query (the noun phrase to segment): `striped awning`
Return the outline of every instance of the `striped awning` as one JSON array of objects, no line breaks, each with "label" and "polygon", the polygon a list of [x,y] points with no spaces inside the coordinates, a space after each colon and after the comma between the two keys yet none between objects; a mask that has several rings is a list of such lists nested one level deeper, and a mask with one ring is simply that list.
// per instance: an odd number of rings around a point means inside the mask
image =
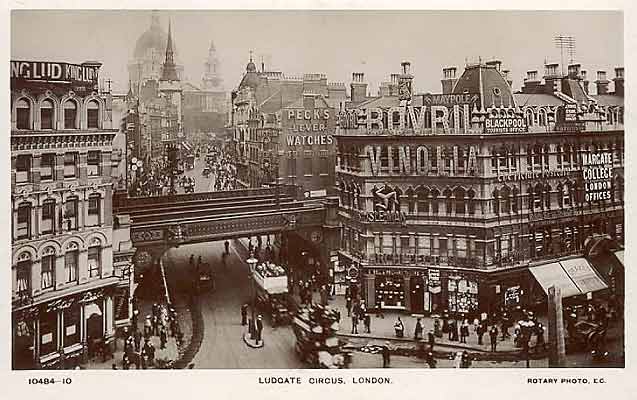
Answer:
[{"label": "striped awning", "polygon": [[563,298],[577,295],[584,294],[604,289],[608,287],[588,261],[584,258],[575,258],[529,268],[531,272],[547,294],[549,287],[554,286],[560,287]]}]

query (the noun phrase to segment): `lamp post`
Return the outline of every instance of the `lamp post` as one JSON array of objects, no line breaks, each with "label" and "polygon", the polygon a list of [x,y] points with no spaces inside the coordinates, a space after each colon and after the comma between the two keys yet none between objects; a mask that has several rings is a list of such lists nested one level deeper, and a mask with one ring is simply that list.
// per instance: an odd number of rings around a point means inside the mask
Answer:
[{"label": "lamp post", "polygon": [[256,339],[255,313],[255,304],[256,292],[254,284],[254,279],[255,267],[258,262],[258,260],[254,257],[252,252],[249,257],[246,261],[249,266],[250,271],[249,276],[251,281],[252,299],[251,314],[251,318],[249,322],[249,330],[252,340]]}]

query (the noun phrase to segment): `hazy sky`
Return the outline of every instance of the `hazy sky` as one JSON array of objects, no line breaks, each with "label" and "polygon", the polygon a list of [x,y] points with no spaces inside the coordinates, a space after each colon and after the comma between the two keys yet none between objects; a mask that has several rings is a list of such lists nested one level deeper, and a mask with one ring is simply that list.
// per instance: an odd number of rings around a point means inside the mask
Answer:
[{"label": "hazy sky", "polygon": [[[170,16],[179,59],[184,66],[186,79],[199,83],[210,40],[214,40],[221,62],[220,67],[226,89],[232,89],[238,85],[252,49],[259,69],[262,54],[266,56],[266,69],[283,71],[286,75],[299,76],[304,73],[326,73],[328,81],[350,83],[352,72],[364,72],[372,94],[376,94],[379,82],[388,80],[390,73],[399,73],[401,60],[411,61],[416,91],[439,92],[443,66],[456,66],[461,74],[466,59],[474,62],[481,56],[483,61],[495,57],[503,61],[503,68],[510,69],[514,88],[519,88],[527,70],[538,69],[542,75],[544,60],[560,63],[560,54],[553,41],[554,35],[567,35],[575,37],[577,44],[576,62],[580,62],[593,82],[597,69],[607,70],[609,79],[614,76],[613,67],[623,65],[623,15],[618,12],[600,12],[552,11],[548,12],[498,11],[310,11],[159,11],[163,29],[167,31]],[[13,11],[11,18],[11,59],[77,62],[95,60],[103,62],[101,76],[113,79],[115,91],[125,91],[128,83],[127,63],[131,57],[138,37],[150,27],[151,11]]]}]

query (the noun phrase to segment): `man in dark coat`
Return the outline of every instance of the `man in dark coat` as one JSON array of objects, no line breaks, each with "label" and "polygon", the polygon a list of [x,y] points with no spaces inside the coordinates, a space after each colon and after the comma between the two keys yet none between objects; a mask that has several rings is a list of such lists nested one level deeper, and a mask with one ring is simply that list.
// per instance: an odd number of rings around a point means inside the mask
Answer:
[{"label": "man in dark coat", "polygon": [[496,325],[493,325],[490,331],[489,332],[491,347],[491,351],[494,352],[496,351],[497,343],[498,330]]},{"label": "man in dark coat", "polygon": [[422,335],[423,328],[420,317],[419,319],[418,317],[415,327],[414,336],[415,341],[421,339]]},{"label": "man in dark coat", "polygon": [[352,305],[352,301],[350,296],[346,297],[346,302],[347,316],[350,317],[351,315]]},{"label": "man in dark coat", "polygon": [[366,333],[371,333],[371,317],[369,313],[365,313],[364,318],[364,326],[365,324]]},{"label": "man in dark coat", "polygon": [[225,251],[226,254],[229,254],[229,241],[226,240],[224,243]]},{"label": "man in dark coat", "polygon": [[263,324],[261,315],[260,314],[257,318],[256,324],[257,334],[257,338],[256,343],[258,344],[261,342],[262,338]]},{"label": "man in dark coat", "polygon": [[141,331],[140,330],[136,330],[133,335],[134,339],[134,342],[135,352],[139,352],[140,350],[142,335]]},{"label": "man in dark coat", "polygon": [[434,347],[435,343],[435,336],[434,332],[430,331],[428,333],[428,337],[429,351],[432,352],[433,352]]},{"label": "man in dark coat", "polygon": [[354,334],[358,334],[358,314],[354,312],[352,313],[351,314],[351,318],[352,326],[351,333]]},{"label": "man in dark coat", "polygon": [[478,337],[478,344],[481,345],[483,344],[483,336],[485,332],[485,329],[484,322],[480,321],[476,329],[476,333]]},{"label": "man in dark coat", "polygon": [[167,333],[166,328],[162,326],[160,330],[160,349],[165,349],[166,347],[167,337]]},{"label": "man in dark coat", "polygon": [[389,342],[386,342],[384,346],[383,345],[381,351],[383,362],[383,368],[389,368],[390,364],[390,353]]},{"label": "man in dark coat", "polygon": [[247,324],[247,318],[248,306],[247,304],[243,304],[241,307],[241,325],[244,326]]}]

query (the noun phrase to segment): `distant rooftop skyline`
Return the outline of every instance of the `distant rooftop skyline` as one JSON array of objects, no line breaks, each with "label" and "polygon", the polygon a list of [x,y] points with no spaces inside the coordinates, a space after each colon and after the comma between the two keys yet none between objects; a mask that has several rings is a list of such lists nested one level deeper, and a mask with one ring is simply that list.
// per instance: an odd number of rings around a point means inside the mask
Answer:
[{"label": "distant rooftop skyline", "polygon": [[[390,74],[400,72],[400,62],[410,60],[415,92],[441,92],[442,68],[456,66],[459,77],[466,63],[499,59],[513,81],[514,90],[520,89],[527,70],[538,70],[538,75],[543,76],[545,61],[561,63],[560,50],[554,45],[554,36],[573,36],[576,41],[575,61],[588,71],[588,80],[594,82],[597,70],[605,70],[609,79],[614,78],[614,67],[623,66],[623,16],[621,12],[601,11],[226,11],[212,10],[158,11],[162,29],[167,32],[169,17],[172,22],[172,32],[186,80],[199,85],[211,39],[215,43],[226,88],[233,89],[239,84],[252,51],[254,61],[260,71],[262,56],[267,70],[281,71],[287,76],[301,76],[306,73],[325,73],[329,81],[350,84],[353,72],[364,72],[369,92],[375,96],[382,81],[390,81]],[[11,59],[20,59],[77,62],[97,60],[103,63],[100,77],[112,79],[114,91],[126,93],[128,84],[127,64],[131,60],[137,38],[151,26],[151,10],[108,11],[94,10],[49,11],[45,10],[17,10],[11,14]],[[565,51],[565,65],[570,59]],[[53,28],[57,35],[48,34]]]}]

